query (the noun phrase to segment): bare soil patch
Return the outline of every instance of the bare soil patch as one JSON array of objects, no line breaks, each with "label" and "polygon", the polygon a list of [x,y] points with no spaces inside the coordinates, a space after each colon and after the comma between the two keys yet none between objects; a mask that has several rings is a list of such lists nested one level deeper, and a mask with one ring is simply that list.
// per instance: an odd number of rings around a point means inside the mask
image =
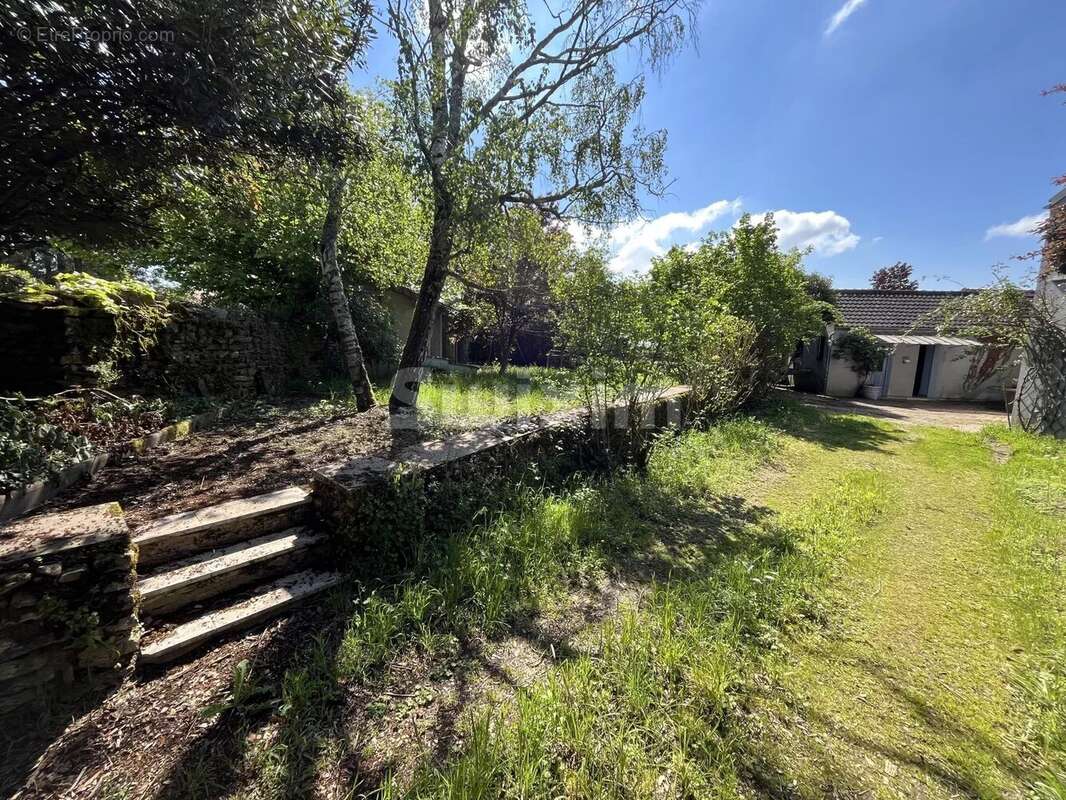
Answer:
[{"label": "bare soil patch", "polygon": [[120,502],[131,526],[159,517],[307,482],[316,468],[342,460],[369,455],[387,457],[430,435],[414,429],[392,430],[385,408],[361,414],[327,415],[311,411],[314,400],[295,400],[265,409],[261,416],[224,421],[214,428],[131,457],[104,470],[42,507],[38,513],[47,513],[73,507],[113,501]]}]

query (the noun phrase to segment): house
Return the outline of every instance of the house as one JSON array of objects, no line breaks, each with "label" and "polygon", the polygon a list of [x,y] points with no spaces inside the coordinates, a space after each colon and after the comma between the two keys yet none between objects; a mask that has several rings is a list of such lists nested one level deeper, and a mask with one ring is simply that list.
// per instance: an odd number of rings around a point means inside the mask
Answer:
[{"label": "house", "polygon": [[[973,291],[886,291],[871,289],[838,289],[837,307],[841,318],[837,323],[828,325],[824,334],[812,342],[801,344],[793,360],[796,389],[839,397],[853,397],[859,392],[862,376],[855,371],[848,359],[834,355],[834,342],[846,329],[864,327],[891,348],[881,371],[868,375],[863,393],[873,398],[904,399],[916,398],[1003,402],[1005,387],[1013,384],[1018,370],[1012,359],[1004,359],[976,340],[939,335],[929,322],[931,314],[946,300],[968,294]],[[986,376],[985,367],[996,365]]]},{"label": "house", "polygon": [[[450,309],[447,304],[438,302],[434,307],[432,324],[426,356],[426,364],[464,363],[468,360],[467,353],[469,342],[467,337],[457,335],[450,327]],[[398,342],[402,345],[407,339],[416,306],[419,296],[418,292],[402,286],[396,286],[386,289],[383,299],[392,319],[392,326]]]}]

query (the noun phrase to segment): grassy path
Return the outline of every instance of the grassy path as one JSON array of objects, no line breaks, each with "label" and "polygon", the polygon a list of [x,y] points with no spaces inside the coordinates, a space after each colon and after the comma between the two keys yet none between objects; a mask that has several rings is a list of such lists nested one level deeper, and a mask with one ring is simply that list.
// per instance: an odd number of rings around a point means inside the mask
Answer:
[{"label": "grassy path", "polygon": [[[505,514],[478,519],[435,544],[404,578],[363,594],[338,592],[311,636],[278,664],[251,665],[241,685],[219,695],[222,711],[176,755],[161,741],[152,768],[91,764],[106,778],[111,797],[252,798],[564,798],[636,800],[847,798],[1012,798],[1066,800],[1066,444],[997,430],[975,434],[841,415],[785,404],[659,444],[645,472],[577,478],[552,490],[526,487]],[[120,760],[129,748],[100,751]]]},{"label": "grassy path", "polygon": [[[841,616],[828,630],[801,637],[782,671],[787,692],[766,702],[764,711],[778,733],[769,749],[781,772],[790,774],[798,794],[807,796],[932,797],[1022,797],[1026,775],[1026,698],[1016,685],[1018,675],[1033,664],[1025,656],[1043,644],[1054,644],[1061,615],[1053,595],[1041,593],[1042,571],[1026,561],[1033,538],[1053,538],[1053,521],[1021,503],[1003,477],[1008,467],[996,463],[992,449],[978,436],[937,429],[919,429],[905,442],[873,458],[892,489],[885,511],[846,558],[840,584]],[[1034,609],[1046,609],[1044,634],[1032,625]],[[1027,596],[1033,608],[1019,608],[1018,596]]]},{"label": "grassy path", "polygon": [[650,478],[674,498],[687,492],[746,516],[744,528],[723,528],[720,520],[690,518],[688,524],[715,534],[708,538],[661,530],[649,550],[671,576],[645,602],[603,626],[598,644],[519,696],[513,708],[477,718],[466,750],[442,770],[433,770],[415,794],[445,797],[988,797],[1065,797],[1062,784],[1066,683],[1063,564],[1066,542],[1061,503],[1066,496],[1062,446],[999,432],[995,439],[943,429],[898,427],[865,419],[814,417],[793,411],[774,442],[773,467],[756,469],[749,441],[708,455],[695,440],[662,460],[670,469]]}]

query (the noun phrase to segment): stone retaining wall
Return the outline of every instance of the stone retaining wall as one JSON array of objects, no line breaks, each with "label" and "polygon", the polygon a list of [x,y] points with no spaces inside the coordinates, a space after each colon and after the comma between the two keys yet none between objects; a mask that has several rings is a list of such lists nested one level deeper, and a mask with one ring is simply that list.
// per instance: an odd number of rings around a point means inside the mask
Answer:
[{"label": "stone retaining wall", "polygon": [[[156,347],[132,364],[121,364],[122,385],[136,391],[153,394],[171,393],[235,397],[280,393],[292,380],[313,380],[340,370],[339,353],[313,325],[305,326],[239,309],[221,309],[176,302],[170,306],[172,317],[159,333]],[[95,386],[96,377],[90,368],[108,355],[115,333],[114,318],[100,310],[2,300],[0,304],[0,391],[44,394],[76,386]]]},{"label": "stone retaining wall", "polygon": [[190,305],[180,305],[172,309],[173,317],[160,333],[157,345],[148,359],[138,366],[133,382],[156,391],[165,386],[177,394],[198,393],[204,395],[245,397],[264,394],[271,395],[282,392],[287,382],[296,379],[310,380],[323,374],[329,356],[322,342],[314,340],[313,332],[295,325],[242,310],[219,309]]},{"label": "stone retaining wall", "polygon": [[139,633],[136,616],[134,585],[134,555],[129,532],[117,502],[24,520],[0,529],[0,713],[74,689],[103,688],[117,683],[125,673],[137,648]]},{"label": "stone retaining wall", "polygon": [[[335,464],[313,473],[311,498],[317,515],[328,526],[339,560],[357,569],[393,567],[418,547],[420,539],[445,534],[469,523],[478,511],[508,499],[499,489],[525,477],[540,480],[553,475],[566,475],[588,465],[603,462],[604,434],[617,430],[619,442],[628,423],[622,408],[609,408],[601,419],[591,419],[583,410],[565,411],[462,433],[444,439],[412,445],[393,459],[371,457]],[[651,431],[679,425],[689,388],[675,387],[661,394],[649,407],[642,425]]]},{"label": "stone retaining wall", "polygon": [[6,300],[0,303],[0,392],[20,391],[26,394],[46,393],[76,385],[93,385],[95,378],[89,369],[106,350],[115,333],[114,319],[104,312],[91,309],[58,307]]}]

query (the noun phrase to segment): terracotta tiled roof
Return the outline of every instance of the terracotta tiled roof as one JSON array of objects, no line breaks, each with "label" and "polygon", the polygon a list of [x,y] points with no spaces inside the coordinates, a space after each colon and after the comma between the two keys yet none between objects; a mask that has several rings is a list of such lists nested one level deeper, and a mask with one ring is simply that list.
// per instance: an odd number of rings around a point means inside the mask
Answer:
[{"label": "terracotta tiled roof", "polygon": [[864,326],[874,333],[890,334],[917,333],[933,333],[933,327],[927,324],[913,327],[946,300],[974,293],[974,290],[945,291],[886,291],[870,289],[841,289],[836,291],[838,296],[837,306],[843,317],[842,325],[846,327]]}]

